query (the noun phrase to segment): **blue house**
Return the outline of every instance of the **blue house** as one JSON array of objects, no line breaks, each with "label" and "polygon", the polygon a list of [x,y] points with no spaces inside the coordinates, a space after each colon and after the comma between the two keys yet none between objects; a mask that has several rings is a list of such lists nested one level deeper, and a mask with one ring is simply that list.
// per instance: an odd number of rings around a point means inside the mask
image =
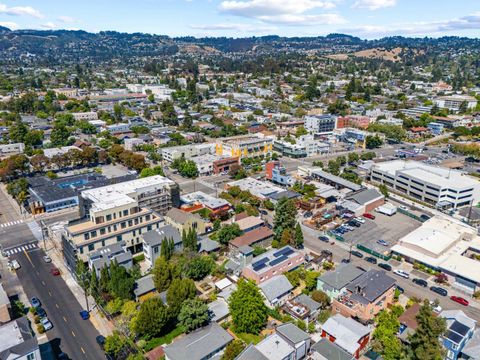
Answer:
[{"label": "blue house", "polygon": [[440,123],[434,122],[432,122],[428,124],[427,127],[433,135],[438,135],[442,134],[444,129],[444,125]]},{"label": "blue house", "polygon": [[472,319],[465,315],[464,311],[458,310],[445,310],[440,313],[440,316],[446,320],[447,330],[442,338],[442,342],[447,352],[446,359],[450,360],[454,360],[458,359],[460,354],[468,341],[472,338],[475,328],[475,320]]}]

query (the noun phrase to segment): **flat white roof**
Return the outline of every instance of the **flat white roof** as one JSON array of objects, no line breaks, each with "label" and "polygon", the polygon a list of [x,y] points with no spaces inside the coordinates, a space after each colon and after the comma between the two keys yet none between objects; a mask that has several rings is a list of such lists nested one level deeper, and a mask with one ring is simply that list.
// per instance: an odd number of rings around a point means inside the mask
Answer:
[{"label": "flat white roof", "polygon": [[22,343],[25,341],[21,331],[15,320],[14,320],[0,327],[0,353]]},{"label": "flat white roof", "polygon": [[191,193],[187,194],[181,196],[181,201],[187,203],[192,204],[190,203],[198,202],[210,208],[215,209],[223,206],[230,205],[230,203],[224,199],[215,197],[207,194],[201,191]]}]

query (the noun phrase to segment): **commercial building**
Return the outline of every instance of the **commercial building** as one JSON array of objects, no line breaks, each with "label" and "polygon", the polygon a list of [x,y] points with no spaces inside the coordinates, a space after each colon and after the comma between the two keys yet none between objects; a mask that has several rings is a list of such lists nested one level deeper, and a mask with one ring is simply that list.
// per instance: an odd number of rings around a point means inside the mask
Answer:
[{"label": "commercial building", "polygon": [[406,160],[395,160],[393,161],[378,163],[372,166],[370,174],[371,180],[378,184],[383,184],[397,191],[404,193],[409,196],[438,208],[455,208],[471,204],[478,196],[480,185],[477,180],[470,177],[465,173],[460,171],[429,165],[421,162]]},{"label": "commercial building", "polygon": [[190,159],[196,157],[206,155],[214,155],[215,151],[216,145],[212,143],[208,143],[204,144],[192,144],[188,145],[165,148],[161,149],[161,153],[162,157],[165,161],[171,162],[182,157],[186,159]]},{"label": "commercial building", "polygon": [[226,184],[226,189],[232,187],[237,186],[243,191],[248,191],[254,196],[262,200],[266,200],[270,196],[276,193],[282,192],[285,190],[278,186],[276,186],[269,182],[257,180],[248,176],[247,178],[235,181],[230,182]]},{"label": "commercial building", "polygon": [[76,121],[80,121],[84,120],[85,121],[98,120],[98,117],[97,112],[91,111],[89,112],[81,112],[71,113],[71,114]]},{"label": "commercial building", "polygon": [[352,127],[356,128],[365,129],[369,126],[370,122],[370,118],[368,116],[354,115],[349,115],[345,116],[342,116],[337,118],[337,124],[336,128],[347,128]]},{"label": "commercial building", "polygon": [[218,198],[200,191],[189,193],[190,194],[181,195],[180,199],[182,204],[181,206],[182,210],[189,211],[196,211],[202,208],[206,208],[214,214],[222,214],[229,211],[231,208],[231,204],[227,201],[221,198]]},{"label": "commercial building", "polygon": [[252,280],[258,284],[259,284],[273,277],[297,268],[304,263],[304,255],[289,246],[286,246],[280,249],[272,249],[261,255],[252,263],[244,267],[241,274],[246,278]]},{"label": "commercial building", "polygon": [[0,326],[0,359],[11,360],[40,360],[42,359],[37,340],[30,326],[29,320],[25,317],[22,317]]},{"label": "commercial building", "polygon": [[381,311],[386,309],[392,304],[394,300],[395,280],[387,275],[384,271],[376,270],[369,270],[358,277],[347,285],[344,291],[336,298],[332,302],[332,312],[340,314],[347,317],[354,317],[365,323],[370,321]]},{"label": "commercial building", "polygon": [[278,184],[285,185],[293,185],[294,181],[293,177],[287,174],[286,168],[281,165],[279,161],[271,161],[267,163],[266,162],[265,167],[266,179]]},{"label": "commercial building", "polygon": [[346,198],[347,201],[353,202],[359,206],[360,215],[364,213],[372,211],[385,203],[385,197],[380,192],[375,189],[362,189],[358,191],[350,194]]},{"label": "commercial building", "polygon": [[6,154],[20,154],[24,152],[25,147],[23,143],[13,143],[11,144],[6,144],[0,145],[0,156]]},{"label": "commercial building", "polygon": [[445,108],[452,111],[458,111],[462,105],[462,103],[466,103],[467,109],[474,109],[477,105],[477,101],[474,97],[466,95],[452,95],[450,96],[442,96],[435,99],[434,102],[439,108]]},{"label": "commercial building", "polygon": [[336,127],[337,121],[337,117],[333,115],[319,115],[317,116],[305,116],[304,120],[305,122],[305,127],[309,132],[314,133],[323,133],[332,132]]},{"label": "commercial building", "polygon": [[436,216],[424,222],[421,226],[402,238],[392,248],[393,253],[400,256],[410,263],[418,263],[446,274],[452,286],[464,292],[473,293],[477,290],[480,284],[480,262],[472,256],[480,253],[480,239],[475,228],[469,226],[455,219],[444,216]]},{"label": "commercial building", "polygon": [[263,155],[271,154],[273,147],[273,142],[272,138],[259,136],[243,135],[245,136],[239,136],[221,139],[219,139],[216,145],[216,154],[225,156],[242,158],[247,157],[257,157]]},{"label": "commercial building", "polygon": [[275,140],[273,144],[273,149],[278,152],[285,156],[295,158],[299,158],[311,156],[329,152],[330,148],[330,144],[315,139],[313,135],[304,135],[300,137],[295,139],[295,143],[290,142],[285,140]]},{"label": "commercial building", "polygon": [[234,166],[239,165],[239,157],[233,156],[235,157],[227,156],[222,156],[213,162],[213,173],[216,174],[227,172]]}]

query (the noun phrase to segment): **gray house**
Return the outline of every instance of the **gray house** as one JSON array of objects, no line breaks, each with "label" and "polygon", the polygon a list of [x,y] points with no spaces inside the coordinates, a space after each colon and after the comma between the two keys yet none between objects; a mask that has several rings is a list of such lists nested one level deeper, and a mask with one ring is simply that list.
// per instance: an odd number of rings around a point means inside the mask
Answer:
[{"label": "gray house", "polygon": [[181,235],[176,228],[171,225],[166,225],[156,229],[154,229],[145,233],[142,235],[143,241],[143,252],[146,260],[151,268],[155,264],[155,260],[160,256],[161,250],[161,245],[164,240],[173,238],[174,244],[174,250],[179,251],[183,248]]},{"label": "gray house", "polygon": [[259,285],[260,291],[264,296],[266,300],[266,305],[270,307],[281,306],[286,300],[290,294],[293,289],[293,287],[285,275],[279,275],[265,281]]},{"label": "gray house", "polygon": [[364,271],[351,264],[340,264],[334,271],[328,272],[318,277],[317,282],[317,289],[324,292],[332,299],[336,298],[342,291],[347,285],[364,273]]},{"label": "gray house", "polygon": [[101,248],[88,256],[88,263],[90,271],[95,271],[98,277],[100,277],[101,269],[106,266],[108,267],[112,261],[116,261],[120,265],[124,267],[128,270],[133,267],[132,253],[126,248],[124,240]]},{"label": "gray house", "polygon": [[295,359],[297,360],[302,359],[308,354],[311,344],[310,336],[304,331],[295,325],[291,323],[285,323],[276,327],[276,332],[295,349]]}]

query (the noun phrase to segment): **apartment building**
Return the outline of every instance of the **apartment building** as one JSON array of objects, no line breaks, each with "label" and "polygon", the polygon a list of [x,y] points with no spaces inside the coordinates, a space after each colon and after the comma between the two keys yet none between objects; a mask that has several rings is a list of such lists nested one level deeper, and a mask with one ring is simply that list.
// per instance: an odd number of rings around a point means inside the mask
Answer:
[{"label": "apartment building", "polygon": [[165,161],[171,162],[182,157],[189,159],[199,156],[206,155],[211,155],[215,154],[216,145],[212,143],[208,143],[204,144],[192,144],[188,145],[165,148],[161,149],[161,155]]},{"label": "apartment building", "polygon": [[176,184],[172,181],[161,176],[154,176],[83,191],[80,196],[81,202],[80,210],[83,217],[71,222],[66,227],[62,236],[63,252],[65,260],[70,269],[75,269],[77,260],[86,262],[91,254],[106,246],[123,241],[127,249],[132,253],[142,252],[142,243],[141,234],[159,227],[163,222],[163,218],[159,212],[166,212],[175,203],[174,196],[179,196],[171,193]]},{"label": "apartment building", "polygon": [[317,116],[305,116],[304,120],[305,122],[305,127],[309,132],[314,133],[321,133],[332,132],[336,127],[337,121],[337,117],[333,115],[319,115]]},{"label": "apartment building", "polygon": [[463,103],[466,103],[468,109],[474,109],[477,105],[477,101],[474,97],[466,95],[452,95],[450,96],[443,96],[439,97],[434,100],[435,104],[440,108],[445,108],[452,111],[458,111]]},{"label": "apartment building", "polygon": [[379,163],[373,165],[370,172],[370,177],[372,181],[378,184],[384,184],[391,188],[403,193],[409,196],[438,208],[455,208],[471,204],[474,200],[476,194],[480,188],[478,181],[470,177],[465,173],[460,171],[429,165],[421,162],[405,160],[394,160],[394,161]]},{"label": "apartment building", "polygon": [[246,136],[239,136],[221,139],[219,139],[216,145],[216,151],[217,155],[222,155],[241,158],[248,157],[255,157],[271,153],[273,148],[273,140],[269,137],[245,135]]},{"label": "apartment building", "polygon": [[73,118],[77,121],[81,121],[84,120],[89,121],[94,120],[98,120],[98,117],[97,112],[91,111],[89,112],[80,112],[72,113]]},{"label": "apartment building", "polygon": [[13,144],[8,144],[0,145],[0,155],[4,154],[23,153],[25,148],[24,143],[11,143]]}]

